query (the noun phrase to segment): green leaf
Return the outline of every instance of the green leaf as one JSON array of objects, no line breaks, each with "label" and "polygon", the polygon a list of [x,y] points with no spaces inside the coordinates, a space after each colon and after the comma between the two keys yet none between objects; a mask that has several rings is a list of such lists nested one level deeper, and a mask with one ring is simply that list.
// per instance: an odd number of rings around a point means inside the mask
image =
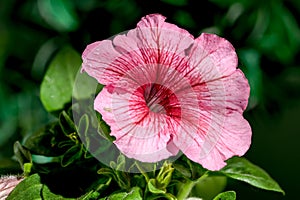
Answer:
[{"label": "green leaf", "polygon": [[89,145],[90,145],[88,130],[89,130],[89,119],[87,114],[85,114],[80,118],[77,129],[78,130],[78,134],[81,135],[85,136],[85,141],[83,141],[86,146],[87,149],[89,149]]},{"label": "green leaf", "polygon": [[195,184],[194,188],[192,190],[191,196],[195,196],[200,197],[204,199],[212,199],[218,194],[223,191],[226,186],[227,182],[227,177],[223,176],[209,176]]},{"label": "green leaf", "polygon": [[17,160],[22,168],[25,175],[26,175],[30,174],[32,165],[32,156],[29,150],[25,148],[25,147],[21,145],[19,141],[16,141],[14,144],[14,153],[16,157]]},{"label": "green leaf", "polygon": [[29,150],[32,154],[42,155],[49,156],[58,156],[59,154],[59,152],[52,146],[51,141],[53,141],[54,137],[53,130],[55,126],[55,124],[54,123],[46,126],[32,134],[30,134],[28,138],[27,136],[23,144],[23,146]]},{"label": "green leaf", "polygon": [[174,170],[174,168],[173,168],[171,163],[165,162],[164,163],[162,168],[161,168],[159,173],[156,178],[156,182],[158,187],[162,189],[165,189],[169,184],[172,178],[172,174]]},{"label": "green leaf", "polygon": [[52,61],[47,71],[41,84],[41,89],[40,94],[42,102],[47,111],[51,112],[60,110],[64,108],[65,104],[71,102],[73,87],[76,75],[78,71],[81,64],[81,59],[78,53],[69,47],[65,47],[59,51]]},{"label": "green leaf", "polygon": [[82,154],[82,150],[80,145],[75,145],[71,147],[63,156],[61,161],[61,165],[64,167],[68,166],[81,158]]},{"label": "green leaf", "polygon": [[61,128],[61,129],[65,135],[65,136],[69,137],[69,135],[75,132],[76,132],[76,127],[73,121],[69,115],[64,111],[62,111],[59,116],[59,124]]},{"label": "green leaf", "polygon": [[37,1],[38,7],[40,14],[47,23],[55,29],[63,32],[76,30],[79,24],[77,15],[76,14],[75,8],[72,1],[70,0],[57,1],[49,0],[44,0],[40,1]]},{"label": "green leaf", "polygon": [[166,190],[164,189],[159,188],[158,189],[157,184],[155,179],[150,179],[147,185],[150,192],[154,194],[162,194],[166,193]]},{"label": "green leaf", "polygon": [[132,191],[127,192],[123,192],[117,193],[111,195],[107,198],[105,199],[110,200],[142,200],[141,191],[142,190],[138,187],[134,187],[130,190]]},{"label": "green leaf", "polygon": [[[271,8],[266,8],[271,10],[271,16],[270,25],[264,38],[260,41],[259,41],[262,48],[270,48],[266,49],[266,53],[274,53],[278,60],[285,64],[293,61],[294,58],[297,54],[298,50],[300,46],[300,30],[297,21],[290,11],[284,6],[280,3],[275,3],[275,2],[271,4]],[[268,40],[268,37],[272,37],[274,43],[268,44],[264,44],[264,40]]]},{"label": "green leaf", "polygon": [[[96,79],[93,78],[86,73],[82,73],[78,72],[75,82],[73,90],[73,96],[77,99],[85,99],[90,98],[97,93],[98,85],[99,85]],[[103,87],[102,85],[101,87]]]},{"label": "green leaf", "polygon": [[55,194],[51,192],[47,185],[46,185],[41,182],[41,178],[39,174],[34,174],[26,178],[15,187],[15,188],[10,194],[7,199],[8,200],[14,200],[18,199],[23,200],[39,200],[44,199],[46,200],[51,199],[70,200],[76,199],[72,198],[66,198],[60,195]]},{"label": "green leaf", "polygon": [[42,199],[41,195],[40,191],[41,192],[43,185],[41,182],[40,176],[37,174],[35,174],[25,179],[15,187],[15,188],[10,194],[7,199],[8,200],[14,200],[18,199],[27,200],[38,200]]},{"label": "green leaf", "polygon": [[284,194],[284,192],[280,187],[277,182],[272,179],[264,170],[248,161],[247,159],[239,157],[233,157],[227,161],[227,165],[220,171],[222,173],[228,177],[248,183],[253,186],[263,189],[273,191],[280,192]]},{"label": "green leaf", "polygon": [[236,198],[236,193],[233,191],[228,191],[221,193],[216,196],[213,200],[235,200]]}]

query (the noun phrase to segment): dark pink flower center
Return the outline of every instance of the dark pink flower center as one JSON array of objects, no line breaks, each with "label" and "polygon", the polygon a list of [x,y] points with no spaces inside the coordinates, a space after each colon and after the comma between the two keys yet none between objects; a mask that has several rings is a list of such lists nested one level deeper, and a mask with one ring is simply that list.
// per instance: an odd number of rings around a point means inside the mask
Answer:
[{"label": "dark pink flower center", "polygon": [[151,112],[162,114],[165,114],[173,117],[180,116],[180,106],[178,100],[176,96],[171,90],[164,86],[159,84],[154,83],[150,83],[145,85],[141,87],[143,94],[143,96],[147,106]]}]

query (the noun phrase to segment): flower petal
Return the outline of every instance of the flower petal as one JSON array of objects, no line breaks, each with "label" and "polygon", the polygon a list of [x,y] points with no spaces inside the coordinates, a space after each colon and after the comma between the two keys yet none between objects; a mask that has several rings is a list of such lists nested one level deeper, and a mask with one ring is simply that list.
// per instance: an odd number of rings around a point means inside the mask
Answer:
[{"label": "flower petal", "polygon": [[142,98],[134,94],[133,95],[112,93],[108,92],[106,86],[99,94],[96,99],[94,104],[97,111],[101,113],[104,120],[111,128],[111,134],[117,138],[114,142],[121,152],[122,152],[127,156],[145,162],[156,162],[177,154],[179,150],[173,143],[171,139],[171,134],[169,134],[170,125],[168,121],[171,120],[164,115],[151,112],[149,110]]},{"label": "flower petal", "polygon": [[145,17],[139,22],[136,29],[131,30],[126,34],[119,34],[112,39],[94,43],[88,46],[83,53],[83,70],[98,80],[102,84],[107,85],[115,82],[127,72],[137,67],[142,67],[145,65],[150,64],[173,65],[174,68],[184,66],[180,62],[185,58],[186,52],[194,42],[193,37],[186,31],[172,24],[165,22],[165,17],[157,14],[153,14]]},{"label": "flower petal", "polygon": [[153,14],[143,17],[137,25],[137,29],[129,35],[139,40],[138,44],[141,49],[148,48],[156,50],[157,59],[158,63],[163,64],[163,60],[159,57],[163,55],[164,52],[172,53],[176,53],[176,55],[180,55],[185,56],[185,51],[192,45],[194,41],[194,37],[187,31],[178,27],[176,25],[165,22],[165,17],[161,15],[157,14]]},{"label": "flower petal", "polygon": [[117,58],[121,56],[121,54],[114,49],[116,48],[114,48],[111,40],[104,40],[102,41],[93,43],[87,46],[83,53],[82,58],[83,59],[82,70],[83,71],[87,72],[90,76],[94,77],[98,82],[105,85],[111,83],[113,80],[114,76],[109,77],[104,75],[105,70],[110,67],[111,67],[111,65]]},{"label": "flower petal", "polygon": [[240,70],[237,70],[229,76],[194,87],[193,88],[194,92],[198,95],[199,110],[198,111],[200,116],[197,121],[187,126],[187,122],[181,123],[181,130],[174,138],[174,144],[180,148],[180,150],[192,160],[201,164],[211,170],[217,170],[225,165],[225,160],[235,155],[243,155],[249,148],[251,141],[251,129],[247,121],[243,118],[242,113],[246,107],[249,94],[249,86],[247,81],[243,74]]},{"label": "flower petal", "polygon": [[189,66],[188,70],[186,74],[193,78],[192,84],[200,84],[221,78],[229,75],[235,72],[238,62],[237,56],[234,47],[225,39],[213,34],[202,33],[195,41],[194,45],[191,49],[189,55]]},{"label": "flower petal", "polygon": [[236,112],[228,116],[224,122],[223,126],[218,130],[216,128],[214,136],[211,131],[207,137],[203,140],[201,137],[201,146],[199,146],[197,140],[190,140],[189,144],[188,144],[186,149],[182,150],[185,155],[192,160],[199,163],[204,167],[210,170],[219,170],[227,164],[224,161],[231,157],[236,155],[241,157],[249,149],[251,141],[251,128],[247,121],[238,113]]}]

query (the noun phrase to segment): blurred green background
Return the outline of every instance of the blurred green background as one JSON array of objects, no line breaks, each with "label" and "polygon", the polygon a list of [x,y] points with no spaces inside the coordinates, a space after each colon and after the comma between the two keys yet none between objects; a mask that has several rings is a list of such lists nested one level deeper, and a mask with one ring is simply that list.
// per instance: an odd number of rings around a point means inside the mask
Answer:
[{"label": "blurred green background", "polygon": [[167,21],[186,29],[196,37],[202,32],[215,33],[229,40],[235,47],[238,53],[240,61],[240,67],[245,73],[249,80],[251,87],[251,95],[248,108],[245,114],[253,129],[253,139],[251,148],[246,155],[249,160],[265,169],[282,187],[286,192],[286,196],[253,188],[245,184],[229,182],[228,189],[236,189],[238,199],[297,199],[300,186],[299,166],[300,162],[300,59],[296,58],[300,56],[300,0],[270,0],[266,1],[258,0],[209,0],[205,1],[187,0],[84,0],[0,0],[0,174],[18,171],[18,165],[11,161],[14,141],[21,140],[55,118],[45,111],[39,99],[39,87],[49,63],[57,51],[64,46],[70,45],[81,54],[88,43],[105,39],[120,32],[133,28],[142,16],[152,13],[160,13],[167,17]]}]

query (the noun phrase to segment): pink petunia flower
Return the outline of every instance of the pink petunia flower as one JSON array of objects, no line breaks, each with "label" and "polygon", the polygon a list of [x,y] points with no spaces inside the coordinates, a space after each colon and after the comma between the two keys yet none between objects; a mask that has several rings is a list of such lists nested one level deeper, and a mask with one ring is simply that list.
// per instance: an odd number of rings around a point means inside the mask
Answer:
[{"label": "pink petunia flower", "polygon": [[238,62],[234,47],[226,40],[215,35],[203,33],[196,39],[186,31],[172,24],[165,22],[165,17],[158,14],[152,14],[142,18],[135,29],[130,30],[125,34],[120,34],[111,39],[101,41],[88,45],[82,55],[83,61],[82,69],[99,82],[105,86],[95,99],[94,107],[102,116],[111,129],[111,135],[117,138],[114,142],[118,149],[127,156],[143,162],[156,162],[176,155],[180,151],[192,160],[211,170],[218,170],[225,166],[225,160],[235,155],[242,156],[248,149],[251,143],[251,128],[242,114],[247,106],[250,88],[244,75],[237,67]]}]

